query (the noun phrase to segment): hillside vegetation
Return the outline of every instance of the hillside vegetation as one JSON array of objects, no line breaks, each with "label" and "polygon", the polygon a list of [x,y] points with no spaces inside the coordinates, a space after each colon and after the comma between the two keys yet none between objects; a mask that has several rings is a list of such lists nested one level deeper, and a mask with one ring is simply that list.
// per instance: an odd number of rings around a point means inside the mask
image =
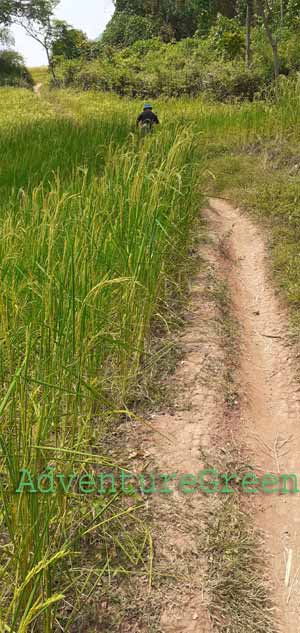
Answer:
[{"label": "hillside vegetation", "polygon": [[[0,9],[0,43],[2,32],[7,39],[7,29],[1,26],[15,22],[21,25],[32,38],[43,46],[47,58],[53,86],[80,88],[115,92],[123,96],[152,98],[160,96],[172,97],[205,95],[218,100],[266,98],[274,81],[281,75],[295,78],[300,69],[299,35],[300,31],[300,0],[178,0],[174,2],[169,0],[116,0],[114,14],[102,35],[96,41],[90,41],[84,32],[56,18],[54,13],[57,2],[53,0],[30,0],[30,2],[7,0],[7,8]],[[0,81],[5,82],[4,72],[0,65]],[[7,51],[1,54],[7,59],[12,53]],[[31,84],[27,72],[27,85]]]},{"label": "hillside vegetation", "polygon": [[295,77],[300,69],[299,34],[300,23],[299,19],[300,9],[296,0],[283,1],[276,0],[272,3],[238,1],[234,3],[224,2],[198,3],[191,1],[170,3],[166,0],[157,3],[157,8],[151,3],[126,0],[116,2],[116,12],[99,42],[87,44],[77,56],[59,56],[55,58],[57,81],[63,86],[110,91],[133,97],[184,96],[195,96],[201,93],[219,100],[242,98],[254,99],[268,96],[270,87],[279,75]]},{"label": "hillside vegetation", "polygon": [[261,94],[273,80],[272,58],[258,61],[256,68],[246,69],[240,55],[233,59],[230,54],[224,58],[215,48],[213,40],[203,40],[189,38],[177,43],[164,43],[157,38],[146,41],[138,41],[129,48],[108,51],[104,49],[95,60],[86,62],[85,60],[67,61],[58,66],[57,74],[62,86],[105,91],[113,91],[119,94],[133,97],[156,98],[160,96],[177,97],[186,95],[191,97],[204,93],[220,100],[232,97],[254,98],[255,94]]}]

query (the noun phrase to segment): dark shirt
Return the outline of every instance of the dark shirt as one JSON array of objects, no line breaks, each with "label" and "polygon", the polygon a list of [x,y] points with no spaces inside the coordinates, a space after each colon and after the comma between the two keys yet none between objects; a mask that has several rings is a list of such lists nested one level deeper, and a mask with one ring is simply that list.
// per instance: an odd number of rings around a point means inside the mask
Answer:
[{"label": "dark shirt", "polygon": [[152,123],[159,124],[159,121],[157,116],[150,110],[144,110],[139,116],[137,120],[138,123],[143,123],[147,121],[149,121]]}]

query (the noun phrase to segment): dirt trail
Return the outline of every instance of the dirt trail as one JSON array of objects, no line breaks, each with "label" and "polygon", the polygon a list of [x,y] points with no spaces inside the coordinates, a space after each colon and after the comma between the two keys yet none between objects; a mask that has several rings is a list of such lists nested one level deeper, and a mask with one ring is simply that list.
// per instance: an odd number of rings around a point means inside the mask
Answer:
[{"label": "dirt trail", "polygon": [[[181,338],[183,357],[171,381],[174,392],[173,409],[155,414],[152,419],[153,431],[130,428],[139,450],[146,455],[161,473],[196,474],[218,459],[218,452],[229,454],[233,445],[250,457],[256,475],[296,473],[300,484],[300,383],[297,379],[298,357],[288,338],[288,315],[275,292],[268,270],[265,243],[258,227],[238,209],[219,199],[211,199],[209,208],[204,211],[209,231],[208,245],[200,247],[202,262],[199,273],[193,281],[185,316],[186,324]],[[151,597],[145,601],[144,615],[134,631],[141,633],[152,630],[147,613],[155,613],[155,624],[160,633],[213,633],[210,597],[206,592],[209,570],[203,540],[207,532],[207,517],[218,512],[218,502],[214,505],[213,496],[199,493],[186,495],[175,489],[175,495],[154,495],[148,501],[154,518],[153,537],[155,548],[154,573],[162,578],[162,582],[155,581]],[[244,506],[254,510],[251,519],[262,532],[266,562],[269,566],[273,603],[277,610],[279,633],[300,633],[300,489],[298,494],[258,494],[252,497],[253,503]],[[216,289],[225,280],[228,287],[231,309],[239,330],[238,341],[233,342],[237,354],[234,393],[238,393],[238,409],[231,410],[225,402],[227,371],[232,370],[224,337],[228,340],[222,309],[218,304]],[[134,465],[139,472],[143,462]],[[255,589],[251,595],[255,600]]]},{"label": "dirt trail", "polygon": [[41,89],[43,84],[42,83],[38,83],[34,85],[33,89],[35,94],[39,97],[41,97]]},{"label": "dirt trail", "polygon": [[[222,249],[227,255],[226,274],[231,292],[234,313],[241,329],[241,352],[238,375],[241,397],[240,431],[242,441],[252,450],[252,462],[257,474],[272,473],[296,473],[300,483],[300,387],[297,378],[297,360],[287,338],[288,316],[277,297],[270,281],[266,264],[266,251],[264,242],[257,227],[239,211],[220,199],[211,199],[206,215],[212,231],[217,235]],[[300,490],[298,494],[285,494],[260,495],[256,498],[257,506],[257,524],[265,532],[265,550],[270,559],[274,588],[273,599],[278,608],[281,633],[296,633],[300,630]]]},{"label": "dirt trail", "polygon": [[[202,493],[185,494],[179,490],[177,484],[181,475],[195,475],[206,466],[205,457],[210,449],[211,437],[223,416],[224,398],[222,379],[224,360],[221,338],[220,317],[212,291],[216,276],[213,259],[213,248],[201,246],[201,254],[206,261],[202,263],[201,270],[191,284],[189,301],[185,311],[186,324],[180,340],[183,356],[171,381],[166,377],[167,382],[174,396],[171,409],[153,415],[151,423],[155,433],[145,430],[142,437],[139,425],[133,435],[138,441],[139,450],[150,456],[160,473],[177,473],[177,483],[167,485],[175,492],[171,495],[154,494],[149,501],[154,521],[152,533],[155,547],[154,573],[165,579],[151,591],[155,611],[160,604],[160,615],[157,624],[160,633],[213,633],[207,606],[206,585],[206,558],[203,552],[203,539],[205,535],[206,515],[210,501]],[[139,633],[145,629],[139,624]],[[148,603],[147,610],[152,610]]]}]

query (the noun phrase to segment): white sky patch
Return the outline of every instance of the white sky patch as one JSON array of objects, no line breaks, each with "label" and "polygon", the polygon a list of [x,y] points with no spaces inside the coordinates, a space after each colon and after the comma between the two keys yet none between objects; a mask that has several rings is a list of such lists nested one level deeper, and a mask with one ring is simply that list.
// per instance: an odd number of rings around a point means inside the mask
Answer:
[{"label": "white sky patch", "polygon": [[[112,0],[85,0],[83,3],[82,0],[61,0],[60,4],[57,8],[56,13],[56,17],[67,22],[71,25],[84,31],[90,39],[94,39],[99,36],[110,19],[114,11],[114,6]],[[22,54],[28,66],[41,66],[47,63],[45,52],[41,46],[28,36],[22,27],[14,26],[11,30],[15,39],[15,49]]]}]

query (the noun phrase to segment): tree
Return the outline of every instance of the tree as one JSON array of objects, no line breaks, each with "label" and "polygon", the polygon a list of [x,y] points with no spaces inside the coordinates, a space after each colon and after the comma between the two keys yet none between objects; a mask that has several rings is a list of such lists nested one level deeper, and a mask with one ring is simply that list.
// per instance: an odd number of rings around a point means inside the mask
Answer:
[{"label": "tree", "polygon": [[252,59],[251,38],[251,33],[253,17],[253,12],[254,8],[253,4],[253,0],[247,0],[246,13],[246,59],[245,57],[246,67],[248,68],[250,67]]},{"label": "tree", "polygon": [[[115,0],[116,11],[112,19],[113,20],[119,15],[124,14],[138,16],[149,19],[153,22],[155,29],[160,28],[165,34],[169,32],[169,39],[175,38],[178,39],[194,35],[198,25],[199,9],[199,0]],[[201,4],[205,0],[200,0]]]},{"label": "tree", "polygon": [[14,43],[14,39],[8,28],[4,27],[0,27],[0,45],[5,47],[9,47],[13,45]]},{"label": "tree", "polygon": [[50,0],[0,0],[0,24],[9,24],[15,21],[16,18],[26,18],[31,19],[35,16],[40,16],[47,13],[49,9]]},{"label": "tree", "polygon": [[245,45],[243,29],[237,20],[231,19],[219,14],[215,24],[212,28],[209,35],[209,39],[214,49],[220,53],[225,59],[234,59],[241,56],[244,52]]},{"label": "tree", "polygon": [[218,13],[229,19],[235,18],[237,14],[240,0],[114,0],[116,10],[114,15],[125,14],[136,15],[149,18],[159,25],[163,33],[169,33],[169,39],[174,37],[178,40],[187,37],[192,37],[196,32],[200,35],[205,35],[216,20]]},{"label": "tree", "polygon": [[0,3],[0,24],[5,25],[7,25],[11,23],[12,16],[14,15],[15,7],[15,3],[10,0],[1,0]]},{"label": "tree", "polygon": [[152,20],[148,18],[130,13],[122,12],[118,13],[116,12],[106,28],[101,41],[101,44],[107,44],[111,46],[124,47],[129,46],[138,40],[146,40],[158,35],[159,29],[158,25]]},{"label": "tree", "polygon": [[279,74],[279,64],[278,45],[276,33],[272,32],[272,28],[271,24],[274,20],[274,14],[270,5],[267,0],[256,0],[257,2],[258,13],[262,19],[266,34],[273,52],[274,66],[274,71],[275,81],[277,81]]},{"label": "tree", "polygon": [[16,6],[13,21],[23,27],[27,34],[40,44],[44,48],[47,58],[49,68],[55,82],[57,81],[54,65],[51,54],[51,49],[53,34],[53,26],[52,19],[54,10],[58,4],[58,0],[33,0],[26,2],[22,1],[13,4],[22,6]]},{"label": "tree", "polygon": [[69,25],[65,21],[55,20],[52,23],[51,39],[50,43],[51,49],[51,59],[54,64],[54,57],[63,57],[66,59],[75,59],[81,57],[88,48],[89,44],[86,34],[80,30],[76,29]]}]

